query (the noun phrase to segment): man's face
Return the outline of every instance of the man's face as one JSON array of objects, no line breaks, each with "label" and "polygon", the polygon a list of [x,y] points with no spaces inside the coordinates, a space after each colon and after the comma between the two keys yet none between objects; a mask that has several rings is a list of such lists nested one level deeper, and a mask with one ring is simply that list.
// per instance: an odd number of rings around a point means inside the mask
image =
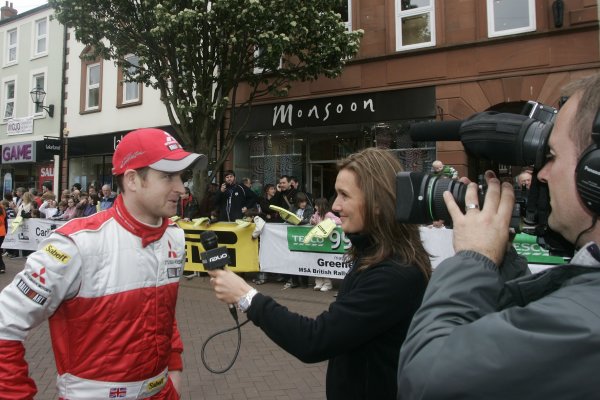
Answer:
[{"label": "man's face", "polygon": [[571,97],[560,110],[549,139],[549,154],[547,162],[538,174],[538,178],[548,184],[552,211],[549,217],[548,223],[551,228],[559,233],[573,244],[580,232],[591,225],[592,215],[584,206],[577,192],[575,180],[575,171],[579,156],[579,152],[569,135],[574,125],[574,115],[580,100],[581,93]]},{"label": "man's face", "polygon": [[298,187],[298,182],[294,180],[291,180],[290,182],[290,186],[295,189],[299,188]]},{"label": "man's face", "polygon": [[530,188],[531,184],[531,180],[532,178],[530,174],[523,174],[519,176],[519,186],[523,186],[523,185],[528,189]]},{"label": "man's face", "polygon": [[126,204],[129,210],[137,219],[148,224],[157,225],[162,221],[162,218],[168,218],[177,214],[177,205],[180,197],[185,191],[180,173],[167,173],[149,169],[145,179],[143,179],[138,175],[135,182],[135,192],[128,189],[125,193],[127,197],[132,196],[131,202],[127,199]]},{"label": "man's face", "polygon": [[103,187],[102,189],[102,193],[104,197],[108,197],[110,196],[112,192],[110,188],[108,187]]},{"label": "man's face", "polygon": [[279,181],[279,187],[281,191],[286,191],[288,190],[290,186],[289,181],[285,178],[281,178]]},{"label": "man's face", "polygon": [[235,182],[235,175],[229,174],[225,176],[225,181],[227,185],[233,185]]}]

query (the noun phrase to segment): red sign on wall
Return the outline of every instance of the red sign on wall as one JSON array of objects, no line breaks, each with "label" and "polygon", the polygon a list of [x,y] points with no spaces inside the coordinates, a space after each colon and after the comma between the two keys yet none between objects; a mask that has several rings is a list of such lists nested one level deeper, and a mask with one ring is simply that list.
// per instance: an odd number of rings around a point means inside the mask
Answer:
[{"label": "red sign on wall", "polygon": [[54,177],[54,168],[53,164],[46,164],[48,165],[38,166],[38,188],[39,193],[43,193],[42,186],[45,182],[49,182],[53,185]]}]

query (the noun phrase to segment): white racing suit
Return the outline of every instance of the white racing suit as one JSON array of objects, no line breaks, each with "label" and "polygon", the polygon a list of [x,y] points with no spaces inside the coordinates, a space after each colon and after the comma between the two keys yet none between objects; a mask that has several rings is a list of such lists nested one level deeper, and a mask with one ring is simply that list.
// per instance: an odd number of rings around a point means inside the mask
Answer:
[{"label": "white racing suit", "polygon": [[166,372],[182,369],[181,353],[183,349],[175,318],[175,309],[179,282],[185,259],[185,241],[183,231],[165,218],[161,227],[149,227],[134,219],[126,210],[119,195],[114,207],[86,218],[73,219],[58,229],[40,244],[39,250],[29,256],[24,269],[0,294],[0,391],[2,399],[32,399],[36,392],[35,383],[29,378],[23,343],[28,331],[48,319],[58,375],[57,387],[60,399],[137,399],[142,398],[165,399],[179,398]]}]

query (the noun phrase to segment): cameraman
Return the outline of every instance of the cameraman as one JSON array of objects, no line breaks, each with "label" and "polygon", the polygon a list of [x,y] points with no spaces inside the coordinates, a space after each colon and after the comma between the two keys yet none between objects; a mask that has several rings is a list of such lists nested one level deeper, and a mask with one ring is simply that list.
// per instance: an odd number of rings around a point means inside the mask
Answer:
[{"label": "cameraman", "polygon": [[449,193],[444,193],[444,198],[454,223],[454,245],[456,255],[442,262],[435,271],[426,292],[422,305],[415,315],[401,351],[398,376],[398,399],[552,399],[597,399],[600,388],[597,372],[600,361],[600,247],[600,227],[596,224],[600,206],[590,206],[581,199],[576,183],[576,167],[582,154],[592,142],[591,131],[596,114],[600,107],[600,74],[567,85],[564,94],[570,97],[559,113],[549,140],[548,159],[537,177],[549,185],[552,208],[548,224],[579,249],[569,264],[526,276],[526,265],[517,263],[514,249],[507,251],[509,235],[509,224],[514,198],[512,186],[507,183],[501,185],[492,172],[485,173],[489,187],[483,207],[479,208],[476,185],[470,183],[465,200],[467,211],[463,214]]},{"label": "cameraman", "polygon": [[244,214],[249,207],[252,200],[248,194],[246,189],[241,185],[236,183],[236,177],[234,171],[228,170],[224,172],[225,181],[221,186],[215,197],[215,203],[219,210],[219,221],[231,222],[235,222],[236,219],[240,219],[244,217]]}]

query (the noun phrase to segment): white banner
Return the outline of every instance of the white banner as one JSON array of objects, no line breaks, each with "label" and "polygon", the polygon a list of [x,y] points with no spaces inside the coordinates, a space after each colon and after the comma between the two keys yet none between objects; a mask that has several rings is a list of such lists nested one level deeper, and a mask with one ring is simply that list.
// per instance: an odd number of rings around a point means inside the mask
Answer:
[{"label": "white banner", "polygon": [[[259,258],[261,271],[299,275],[335,278],[343,278],[351,266],[344,261],[344,248],[348,247],[349,243],[340,229],[326,240],[330,243],[310,244],[306,247],[320,248],[324,252],[315,252],[292,250],[302,248],[301,242],[305,239],[302,231],[308,232],[313,226],[292,226],[288,224],[277,224],[271,223],[265,225],[260,238]],[[452,245],[452,230],[433,228],[421,228],[421,234],[426,249],[431,255],[432,266],[436,267],[442,260],[453,255],[454,251]],[[318,239],[321,243],[324,239]]]},{"label": "white banner", "polygon": [[29,134],[33,133],[33,116],[27,116],[29,117],[17,118],[12,118],[7,121],[7,135],[14,135]]},{"label": "white banner", "polygon": [[1,248],[7,249],[28,250],[36,251],[38,247],[39,243],[49,236],[52,231],[66,222],[64,221],[56,221],[43,218],[32,218],[28,219],[23,219],[23,222],[13,233],[11,224],[12,220],[8,220],[8,230]]}]

